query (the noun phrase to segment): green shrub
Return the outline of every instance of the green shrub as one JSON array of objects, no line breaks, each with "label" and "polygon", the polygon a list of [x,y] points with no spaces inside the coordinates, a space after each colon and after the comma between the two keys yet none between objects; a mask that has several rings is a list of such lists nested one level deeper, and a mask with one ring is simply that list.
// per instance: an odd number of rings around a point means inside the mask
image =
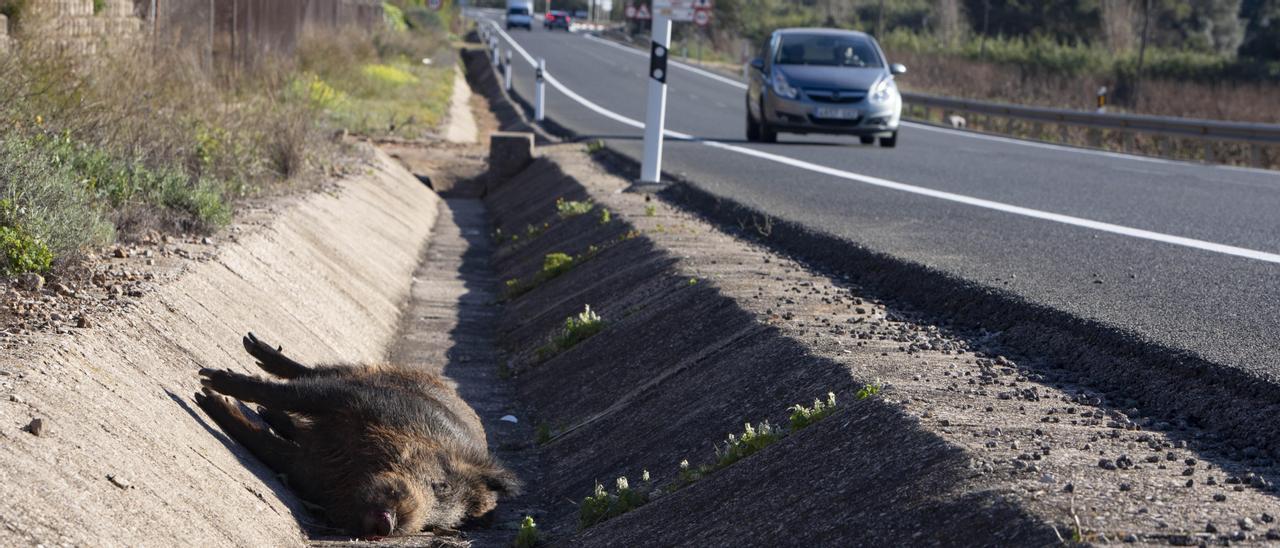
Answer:
[{"label": "green shrub", "polygon": [[553,252],[545,256],[542,269],[538,275],[538,281],[542,282],[559,276],[572,268],[575,262],[573,257],[567,254],[559,252]]},{"label": "green shrub", "polygon": [[0,226],[0,253],[4,260],[0,266],[0,270],[7,274],[16,274],[30,272],[45,272],[53,265],[53,254],[47,246],[26,232],[14,227]]},{"label": "green shrub", "polygon": [[864,400],[877,395],[883,390],[883,385],[878,381],[874,381],[866,385],[861,388],[856,392],[855,397],[859,400]]},{"label": "green shrub", "polygon": [[774,443],[781,437],[781,433],[770,425],[768,421],[764,421],[753,427],[749,422],[745,424],[744,431],[740,437],[729,433],[727,440],[723,446],[717,447],[717,467],[722,468],[753,454]]},{"label": "green shrub", "polygon": [[566,318],[563,329],[548,343],[535,351],[539,360],[543,361],[569,349],[604,329],[606,325],[605,321],[592,310],[589,305],[585,305],[584,311],[576,315]]},{"label": "green shrub", "polygon": [[552,437],[551,427],[544,422],[536,426],[535,435],[535,442],[540,445],[544,444],[550,441]]},{"label": "green shrub", "polygon": [[611,214],[610,210],[606,208],[601,208],[599,225],[605,225],[611,223]]},{"label": "green shrub", "polygon": [[588,213],[594,208],[594,204],[591,200],[579,201],[572,201],[562,198],[558,198],[556,202],[556,206],[559,217],[564,219]]},{"label": "green shrub", "polygon": [[833,392],[829,392],[826,402],[820,399],[815,399],[812,407],[808,407],[798,404],[792,407],[789,419],[790,423],[790,428],[792,432],[802,429],[826,417],[836,410],[837,405],[835,396]]},{"label": "green shrub", "polygon": [[50,252],[54,261],[75,256],[88,248],[108,243],[114,238],[114,228],[103,208],[86,188],[83,177],[64,163],[37,139],[0,130],[0,226],[10,229],[6,254],[11,252],[32,260],[10,261],[10,268],[21,265],[38,266],[44,263],[42,247]]},{"label": "green shrub", "polygon": [[406,21],[404,12],[397,6],[389,2],[383,2],[382,5],[384,15],[384,19],[387,27],[393,31],[400,32],[406,32],[409,28]]},{"label": "green shrub", "polygon": [[755,426],[746,422],[742,436],[730,433],[725,444],[715,446],[716,460],[712,463],[692,468],[687,459],[680,462],[677,480],[667,489],[673,491],[700,480],[713,473],[765,448],[781,439],[783,433],[770,425],[766,420]]},{"label": "green shrub", "polygon": [[541,544],[541,539],[536,524],[531,516],[525,516],[522,521],[518,532],[513,544],[515,548],[532,548]]},{"label": "green shrub", "polygon": [[651,489],[651,481],[648,471],[642,471],[640,488],[632,488],[626,476],[617,478],[615,493],[610,493],[597,481],[593,494],[585,498],[580,505],[580,518],[579,525],[582,530],[640,507],[648,503]]}]

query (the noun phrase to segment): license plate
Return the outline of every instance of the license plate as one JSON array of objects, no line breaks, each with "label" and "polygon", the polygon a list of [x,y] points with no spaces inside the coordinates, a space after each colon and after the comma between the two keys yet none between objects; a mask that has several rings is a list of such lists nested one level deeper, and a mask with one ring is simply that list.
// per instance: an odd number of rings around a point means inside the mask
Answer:
[{"label": "license plate", "polygon": [[817,107],[814,112],[814,116],[818,118],[849,120],[857,119],[861,117],[861,112],[854,109],[831,108],[825,107]]}]

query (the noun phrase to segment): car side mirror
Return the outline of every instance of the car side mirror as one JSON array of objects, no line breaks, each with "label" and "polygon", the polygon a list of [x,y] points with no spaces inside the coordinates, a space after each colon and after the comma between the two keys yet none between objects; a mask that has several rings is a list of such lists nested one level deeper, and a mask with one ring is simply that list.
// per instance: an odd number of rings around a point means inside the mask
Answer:
[{"label": "car side mirror", "polygon": [[758,71],[763,72],[764,70],[764,60],[761,58],[755,58],[750,61],[750,66]]},{"label": "car side mirror", "polygon": [[890,65],[890,72],[894,75],[898,75],[907,73],[907,68],[902,64],[898,63],[894,63]]}]

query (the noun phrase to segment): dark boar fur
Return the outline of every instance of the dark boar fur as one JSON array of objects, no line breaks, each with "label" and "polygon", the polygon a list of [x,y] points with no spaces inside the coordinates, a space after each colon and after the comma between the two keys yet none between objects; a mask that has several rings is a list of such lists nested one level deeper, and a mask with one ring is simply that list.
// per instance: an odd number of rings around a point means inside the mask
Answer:
[{"label": "dark boar fur", "polygon": [[[324,508],[331,522],[361,538],[415,533],[427,528],[450,529],[468,518],[483,517],[495,507],[498,496],[514,494],[519,488],[516,478],[489,455],[483,428],[477,415],[440,376],[407,367],[383,365],[309,367],[296,362],[249,333],[243,345],[265,371],[288,381],[279,382],[222,370],[201,369],[204,392],[195,396],[198,403],[223,429],[267,465],[284,476],[301,497]],[[270,429],[248,419],[235,402],[217,393],[262,406],[258,412]]]}]

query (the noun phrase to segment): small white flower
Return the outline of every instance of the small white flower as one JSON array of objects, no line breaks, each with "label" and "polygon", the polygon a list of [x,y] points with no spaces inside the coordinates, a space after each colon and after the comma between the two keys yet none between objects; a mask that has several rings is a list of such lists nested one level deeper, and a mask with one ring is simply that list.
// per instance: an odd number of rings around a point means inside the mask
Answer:
[{"label": "small white flower", "polygon": [[650,475],[648,471],[646,470],[642,470],[642,473],[641,480],[646,483],[650,481]]},{"label": "small white flower", "polygon": [[623,477],[619,477],[616,481],[616,487],[619,492],[629,489],[629,484],[627,479],[624,475]]},{"label": "small white flower", "polygon": [[687,459],[683,459],[679,464],[680,469],[683,470],[688,470],[690,465]]}]

